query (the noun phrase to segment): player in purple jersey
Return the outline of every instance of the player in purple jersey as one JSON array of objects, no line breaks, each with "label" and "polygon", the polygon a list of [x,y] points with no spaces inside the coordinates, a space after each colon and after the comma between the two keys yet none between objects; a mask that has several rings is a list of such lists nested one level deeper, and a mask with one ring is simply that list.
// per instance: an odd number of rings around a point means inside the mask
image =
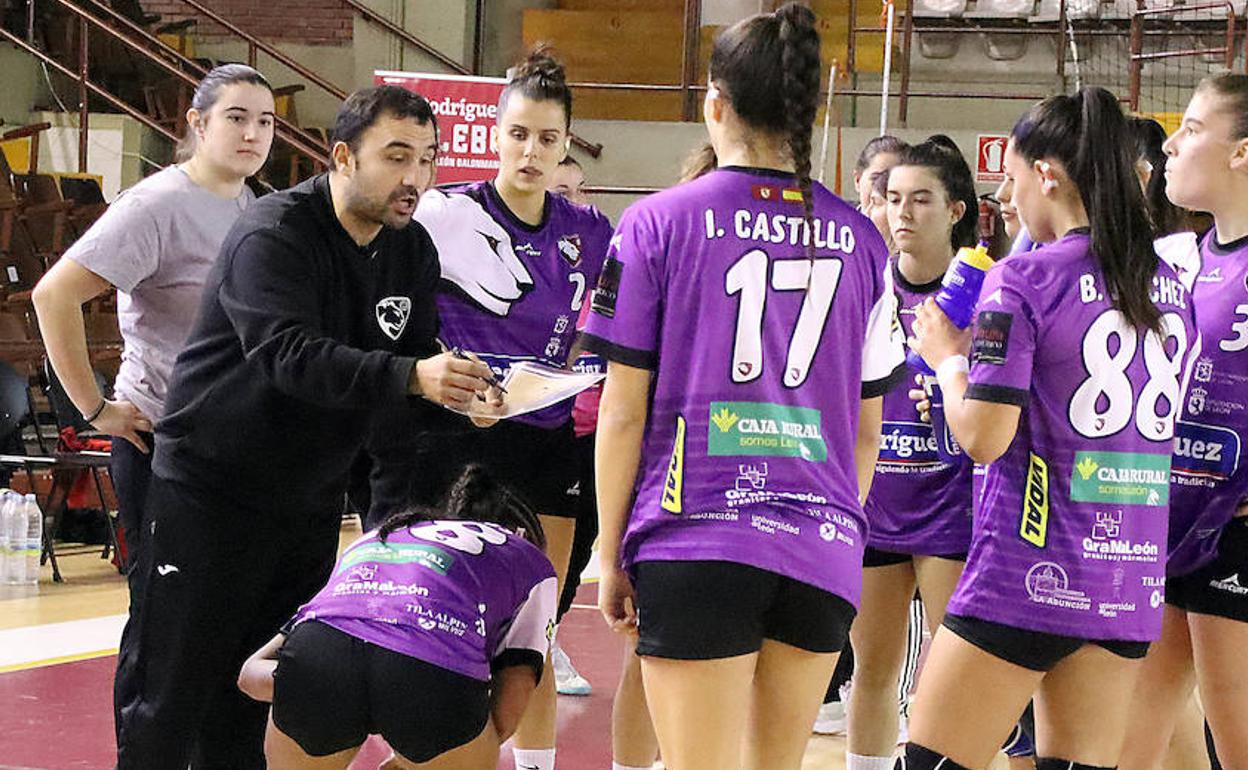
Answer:
[{"label": "player in purple jersey", "polygon": [[1192,293],[1203,341],[1176,427],[1170,491],[1171,521],[1167,569],[1166,600],[1162,637],[1145,660],[1122,766],[1131,770],[1155,769],[1193,686],[1197,685],[1220,763],[1227,768],[1248,769],[1248,665],[1248,516],[1248,470],[1244,466],[1244,447],[1248,439],[1248,235],[1248,76],[1223,74],[1204,79],[1193,95],[1177,131],[1166,141],[1166,194],[1178,206],[1212,213],[1216,225],[1203,239]]},{"label": "player in purple jersey", "polygon": [[[953,463],[943,460],[935,443],[948,438],[934,435],[932,425],[920,421],[904,387],[884,396],[881,446],[871,490],[864,507],[870,529],[864,560],[862,604],[850,632],[856,656],[846,760],[846,770],[890,770],[897,740],[898,684],[905,655],[910,604],[918,587],[930,626],[938,626],[964,566],[971,535],[971,463],[963,458]],[[891,264],[903,331],[909,336],[916,308],[936,292],[957,248],[974,244],[979,211],[971,172],[956,145],[942,135],[903,150],[887,175],[887,212],[897,253]],[[908,380],[915,381],[918,371],[907,366]]]},{"label": "player in purple jersey", "polygon": [[1200,344],[1189,294],[1173,271],[1158,259],[1121,108],[1112,93],[1086,87],[1073,96],[1055,96],[1038,104],[1014,126],[1005,157],[1005,173],[1014,181],[1013,200],[1027,229],[1044,247],[1009,257],[988,272],[973,333],[957,331],[932,300],[922,305],[915,323],[915,347],[936,371],[945,397],[946,418],[962,448],[988,467],[966,568],[934,641],[918,690],[903,767],[912,770],[985,768],[1035,692],[1038,768],[1106,768],[1116,765],[1126,729],[1128,702],[1148,644],[1160,634],[1170,452],[1185,373]]},{"label": "player in purple jersey", "polygon": [[752,16],[719,34],[712,50],[704,115],[719,169],[635,204],[623,216],[591,307],[586,345],[609,359],[596,454],[600,526],[600,609],[615,630],[637,629],[645,688],[664,762],[680,770],[735,768],[798,769],[813,721],[859,597],[866,526],[861,507],[878,453],[881,396],[903,373],[885,247],[872,224],[845,202],[810,180],[810,140],[821,67],[814,13],[791,2],[774,13]]},{"label": "player in purple jersey", "polygon": [[[579,311],[597,280],[611,235],[610,221],[596,210],[546,190],[569,145],[573,98],[562,66],[540,47],[514,68],[512,78],[500,95],[497,139],[500,164],[497,178],[446,191],[434,190],[423,196],[414,216],[430,234],[438,250],[442,277],[439,301],[440,338],[447,346],[475,352],[501,378],[515,362],[532,361],[559,367],[567,365]],[[369,447],[375,463],[371,478],[372,510],[385,511],[409,499],[430,503],[437,500],[466,463],[479,462],[517,490],[542,516],[551,558],[563,584],[574,537],[578,473],[571,416],[571,399],[538,412],[499,422],[485,431],[473,427],[466,417],[445,413],[438,427],[401,430],[392,424],[379,426]],[[550,770],[554,763],[556,697],[553,675],[544,679],[515,740],[519,764]]]},{"label": "player in purple jersey", "polygon": [[540,679],[551,639],[557,600],[555,571],[541,550],[546,544],[539,519],[519,497],[476,466],[470,466],[455,484],[440,511],[417,508],[395,514],[345,549],[326,586],[299,610],[286,629],[248,659],[239,676],[239,687],[254,699],[274,703],[264,746],[269,770],[346,768],[369,734],[381,734],[397,754],[385,768],[435,767],[494,770],[500,744],[512,735]]}]

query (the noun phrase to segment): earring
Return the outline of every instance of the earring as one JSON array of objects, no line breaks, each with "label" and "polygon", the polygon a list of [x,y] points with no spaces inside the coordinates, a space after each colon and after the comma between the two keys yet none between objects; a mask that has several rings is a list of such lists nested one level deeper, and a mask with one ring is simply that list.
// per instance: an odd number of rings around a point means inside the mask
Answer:
[{"label": "earring", "polygon": [[[1057,186],[1057,181],[1052,178],[1047,178],[1042,183],[1042,191],[1048,193],[1053,192]],[[1040,165],[1040,172],[1043,174],[1051,174],[1051,166],[1049,162],[1043,161]]]}]

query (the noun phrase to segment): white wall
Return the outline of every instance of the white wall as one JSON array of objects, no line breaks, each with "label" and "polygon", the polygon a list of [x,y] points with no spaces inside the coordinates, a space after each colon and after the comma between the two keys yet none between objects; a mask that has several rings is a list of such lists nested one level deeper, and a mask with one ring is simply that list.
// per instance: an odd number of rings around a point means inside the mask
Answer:
[{"label": "white wall", "polygon": [[758,0],[703,0],[702,7],[702,26],[725,26],[730,25],[748,16],[761,12],[764,4]]},{"label": "white wall", "polygon": [[[611,186],[666,187],[676,183],[684,159],[707,139],[702,124],[611,121],[576,121],[573,129],[584,138],[605,145],[601,157],[596,160],[574,148],[572,153],[584,167],[588,184]],[[866,128],[844,128],[841,137],[842,193],[847,198],[855,198],[852,176],[853,166],[860,149],[879,132]],[[978,133],[1008,133],[1011,124],[987,125],[982,129],[951,127],[942,130],[958,144],[969,164],[974,164]],[[616,222],[625,207],[640,196],[599,193],[591,201]],[[830,136],[828,162],[823,170],[824,182],[830,189],[835,189],[836,139],[833,131]],[[889,131],[906,141],[918,142],[937,131],[929,129],[896,129]],[[821,171],[817,163],[824,132],[817,128],[813,138],[814,163],[813,176],[819,178]],[[989,192],[996,187],[992,184],[979,185],[979,192]]]},{"label": "white wall", "polygon": [[[106,200],[112,201],[121,190],[134,184],[143,177],[143,163],[139,157],[143,150],[146,127],[129,116],[91,113],[88,117],[88,172],[102,176],[102,190]],[[78,117],[77,113],[37,112],[30,115],[31,122],[47,122],[53,125],[41,137],[39,149],[39,167],[41,171],[78,171],[78,156],[79,142]]]},{"label": "white wall", "polygon": [[37,59],[6,43],[0,45],[0,98],[0,118],[5,122],[0,133],[27,123],[29,113],[35,104],[47,104],[52,101]]}]

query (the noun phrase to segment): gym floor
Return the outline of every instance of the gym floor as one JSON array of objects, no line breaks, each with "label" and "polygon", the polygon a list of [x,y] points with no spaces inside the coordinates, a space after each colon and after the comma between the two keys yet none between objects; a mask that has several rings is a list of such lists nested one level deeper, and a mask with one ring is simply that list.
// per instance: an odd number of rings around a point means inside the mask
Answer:
[{"label": "gym floor", "polygon": [[[0,770],[105,770],[114,766],[115,754],[111,708],[111,693],[116,647],[127,609],[126,585],[109,562],[98,558],[98,548],[61,557],[64,584],[51,583],[49,570],[37,590],[0,586]],[[604,770],[610,767],[610,710],[621,663],[620,641],[606,628],[595,606],[596,584],[582,585],[577,603],[561,625],[560,640],[581,673],[595,686],[588,697],[560,697],[559,728],[559,767],[564,770]],[[844,763],[844,738],[812,736],[803,767],[810,770],[840,770]],[[374,770],[385,749],[370,742],[352,766],[357,770]],[[340,539],[344,545],[359,536],[359,526],[344,524]],[[510,752],[504,751],[498,769],[513,770]]]}]

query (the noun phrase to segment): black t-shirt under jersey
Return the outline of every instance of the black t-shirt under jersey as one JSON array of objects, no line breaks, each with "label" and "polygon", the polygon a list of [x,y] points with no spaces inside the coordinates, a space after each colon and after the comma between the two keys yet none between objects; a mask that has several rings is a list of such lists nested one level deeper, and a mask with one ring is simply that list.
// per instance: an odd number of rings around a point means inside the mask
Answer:
[{"label": "black t-shirt under jersey", "polygon": [[266,196],[250,206],[228,234],[206,286],[195,325],[173,371],[164,418],[157,425],[154,470],[160,476],[236,500],[243,506],[303,510],[314,516],[339,508],[347,471],[361,446],[372,412],[389,408],[430,408],[406,393],[414,361],[436,353],[438,258],[430,237],[417,222],[397,231],[385,227],[370,244],[361,248],[349,237],[334,214],[327,176],[321,175],[288,190]]}]

